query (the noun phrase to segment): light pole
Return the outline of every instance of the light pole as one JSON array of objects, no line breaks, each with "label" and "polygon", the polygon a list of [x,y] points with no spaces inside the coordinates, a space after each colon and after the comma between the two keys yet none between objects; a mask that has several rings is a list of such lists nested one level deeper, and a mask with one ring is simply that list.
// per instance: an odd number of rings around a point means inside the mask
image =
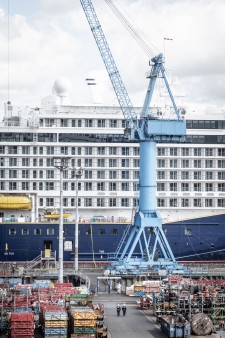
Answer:
[{"label": "light pole", "polygon": [[83,173],[83,168],[79,167],[81,168],[74,169],[72,172],[72,177],[74,178],[75,176],[76,180],[76,207],[75,224],[75,231],[74,252],[75,256],[74,261],[74,266],[75,272],[78,272],[78,225],[79,221],[78,216],[78,179],[81,178],[81,177]]},{"label": "light pole", "polygon": [[59,283],[63,283],[63,171],[69,167],[69,162],[70,158],[68,157],[54,157],[53,159],[54,163],[54,167],[60,170],[60,209],[59,228],[59,250],[58,254],[59,262],[59,270],[58,279]]}]

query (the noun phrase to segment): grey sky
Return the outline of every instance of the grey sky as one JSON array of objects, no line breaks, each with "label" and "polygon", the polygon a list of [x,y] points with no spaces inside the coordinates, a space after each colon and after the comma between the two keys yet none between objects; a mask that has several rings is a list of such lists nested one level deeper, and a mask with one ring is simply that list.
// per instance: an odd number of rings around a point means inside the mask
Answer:
[{"label": "grey sky", "polygon": [[[7,87],[8,83],[8,63],[7,59],[8,43],[7,35],[8,19],[8,10],[7,1],[9,1],[10,14],[9,21],[10,30],[9,51],[9,98],[14,104],[35,105],[40,105],[41,98],[51,93],[52,85],[56,77],[65,76],[71,79],[73,86],[71,103],[85,103],[89,101],[89,93],[85,83],[85,77],[95,76],[101,90],[105,105],[116,101],[102,61],[96,46],[80,4],[80,0],[0,0],[0,42],[1,46],[0,61],[0,105],[8,99]],[[147,40],[154,44],[158,50],[165,52],[167,69],[172,69],[173,75],[178,77],[181,86],[186,95],[185,101],[188,106],[194,106],[212,110],[225,109],[224,97],[225,85],[225,0],[117,0],[126,10],[143,33]],[[124,28],[106,5],[103,0],[92,0],[116,62],[134,105],[142,105],[147,85],[145,74],[149,69],[147,57],[136,43],[128,34]],[[172,38],[172,41],[164,41],[165,37]]]}]

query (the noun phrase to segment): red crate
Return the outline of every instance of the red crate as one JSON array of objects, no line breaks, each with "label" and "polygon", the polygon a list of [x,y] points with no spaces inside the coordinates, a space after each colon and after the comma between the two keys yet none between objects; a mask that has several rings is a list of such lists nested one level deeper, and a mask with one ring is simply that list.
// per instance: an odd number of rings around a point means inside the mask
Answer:
[{"label": "red crate", "polygon": [[34,327],[33,329],[29,329],[23,328],[19,329],[15,328],[17,329],[11,329],[11,336],[19,337],[24,336],[34,336]]},{"label": "red crate", "polygon": [[34,314],[31,312],[12,312],[11,317],[11,322],[20,321],[25,321],[29,322],[34,321]]}]

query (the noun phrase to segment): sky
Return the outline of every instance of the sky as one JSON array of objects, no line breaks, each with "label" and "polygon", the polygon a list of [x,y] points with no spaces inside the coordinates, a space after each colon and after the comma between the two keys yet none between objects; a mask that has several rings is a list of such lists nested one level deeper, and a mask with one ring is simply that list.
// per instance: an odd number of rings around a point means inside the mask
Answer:
[{"label": "sky", "polygon": [[[40,106],[42,98],[52,94],[52,87],[55,80],[61,77],[67,77],[72,82],[71,97],[71,104],[85,104],[91,102],[91,97],[85,79],[92,76],[96,79],[104,104],[117,104],[116,98],[100,55],[91,32],[79,0],[0,0],[0,105],[9,100],[14,104],[28,106]],[[156,47],[155,51],[165,53],[165,67],[168,73],[179,81],[180,87],[185,96],[182,100],[182,104],[193,110],[197,109],[215,113],[225,111],[225,0],[112,0],[120,6],[150,46]],[[122,78],[134,106],[139,106],[143,105],[148,82],[145,75],[149,70],[149,58],[127,31],[122,24],[103,0],[93,0],[93,4]]]}]

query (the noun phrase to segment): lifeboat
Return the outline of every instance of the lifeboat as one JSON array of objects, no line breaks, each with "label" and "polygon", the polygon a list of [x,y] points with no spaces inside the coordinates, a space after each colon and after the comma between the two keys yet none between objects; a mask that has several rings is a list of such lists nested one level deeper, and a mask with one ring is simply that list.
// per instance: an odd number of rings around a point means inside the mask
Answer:
[{"label": "lifeboat", "polygon": [[[58,210],[56,209],[50,210],[46,210],[45,208],[45,214],[42,216],[46,219],[54,220],[58,220],[60,218],[60,214]],[[65,219],[70,217],[71,215],[71,213],[63,213],[63,218],[65,218]]]},{"label": "lifeboat", "polygon": [[1,197],[0,195],[0,209],[9,210],[30,210],[31,208],[31,201],[28,197],[24,196],[6,196],[2,195]]}]

